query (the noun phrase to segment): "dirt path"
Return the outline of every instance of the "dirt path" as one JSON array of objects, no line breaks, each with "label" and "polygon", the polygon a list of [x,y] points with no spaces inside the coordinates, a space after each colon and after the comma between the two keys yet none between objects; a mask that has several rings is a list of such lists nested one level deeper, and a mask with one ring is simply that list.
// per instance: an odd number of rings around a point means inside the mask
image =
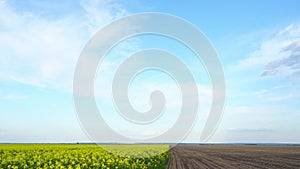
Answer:
[{"label": "dirt path", "polygon": [[206,145],[186,145],[174,147],[171,151],[171,157],[168,164],[167,169],[184,169],[219,168],[278,168],[282,169],[283,168],[287,169],[292,168],[300,168],[300,146],[235,146],[227,145],[229,146],[213,145],[214,146]]}]

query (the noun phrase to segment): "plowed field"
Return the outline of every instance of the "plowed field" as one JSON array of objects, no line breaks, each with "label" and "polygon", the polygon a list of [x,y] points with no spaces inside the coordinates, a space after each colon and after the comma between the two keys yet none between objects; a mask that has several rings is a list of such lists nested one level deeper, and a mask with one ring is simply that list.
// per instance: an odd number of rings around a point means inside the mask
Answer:
[{"label": "plowed field", "polygon": [[281,169],[296,168],[300,168],[300,146],[255,146],[219,145],[185,145],[174,147],[171,151],[171,156],[168,164],[167,169],[190,169],[213,168],[276,168]]}]

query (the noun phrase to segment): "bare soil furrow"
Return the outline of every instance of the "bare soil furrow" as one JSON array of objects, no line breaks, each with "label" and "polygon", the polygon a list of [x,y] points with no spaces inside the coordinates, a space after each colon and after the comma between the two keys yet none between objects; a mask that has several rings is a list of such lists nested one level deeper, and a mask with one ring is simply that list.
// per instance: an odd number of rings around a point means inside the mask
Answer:
[{"label": "bare soil furrow", "polygon": [[253,146],[221,145],[184,145],[174,147],[171,151],[171,155],[167,169],[207,169],[216,168],[220,169],[224,168],[228,169],[233,168],[259,168],[263,169],[274,168],[282,168],[289,169],[300,168],[300,146]]}]

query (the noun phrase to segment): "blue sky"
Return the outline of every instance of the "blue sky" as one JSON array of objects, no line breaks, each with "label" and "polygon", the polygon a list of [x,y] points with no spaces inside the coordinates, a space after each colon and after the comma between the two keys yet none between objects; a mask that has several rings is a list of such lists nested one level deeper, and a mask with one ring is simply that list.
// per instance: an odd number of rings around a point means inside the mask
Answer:
[{"label": "blue sky", "polygon": [[[72,83],[76,62],[85,44],[102,27],[121,17],[141,12],[161,12],[171,14],[183,18],[196,26],[204,33],[214,46],[221,60],[226,78],[227,98],[223,118],[210,142],[300,142],[299,126],[300,112],[299,108],[300,90],[300,23],[299,2],[295,0],[281,1],[264,0],[260,1],[212,1],[208,2],[194,1],[151,1],[141,0],[117,1],[109,0],[73,1],[69,0],[57,1],[32,1],[0,0],[0,142],[67,142],[90,141],[84,133],[78,121],[74,107],[72,91]],[[131,54],[142,48],[160,48],[171,51],[186,63],[195,75],[200,95],[200,102],[202,113],[192,131],[185,141],[194,142],[199,140],[199,136],[209,109],[211,94],[211,85],[207,74],[200,61],[195,61],[193,54],[178,43],[164,37],[148,35],[130,39],[117,46],[106,58],[104,68],[97,74],[95,93],[97,100],[98,106],[106,112],[103,116],[114,126],[117,131],[133,137],[142,137],[160,134],[173,124],[161,121],[154,125],[137,130],[112,114],[114,111],[109,90],[113,72],[126,55]],[[178,91],[172,80],[159,72],[148,72],[138,77],[131,87],[131,100],[137,109],[144,111],[149,107],[148,98],[152,90],[159,88],[166,92],[166,97],[169,102],[169,111],[176,115],[178,108]],[[169,122],[174,118],[167,115],[164,117]]]}]

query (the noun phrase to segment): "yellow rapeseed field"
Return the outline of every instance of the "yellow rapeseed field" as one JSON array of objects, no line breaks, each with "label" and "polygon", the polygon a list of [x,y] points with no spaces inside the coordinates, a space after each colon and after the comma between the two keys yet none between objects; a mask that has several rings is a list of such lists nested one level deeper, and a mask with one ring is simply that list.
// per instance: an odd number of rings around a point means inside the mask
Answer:
[{"label": "yellow rapeseed field", "polygon": [[167,165],[170,154],[169,151],[169,145],[107,145],[77,144],[0,144],[0,169],[24,169],[28,168],[37,169],[43,168],[56,169],[111,169],[113,168],[118,169],[125,169],[129,168],[134,169],[142,169],[151,168],[155,169],[159,168],[163,168]]}]

